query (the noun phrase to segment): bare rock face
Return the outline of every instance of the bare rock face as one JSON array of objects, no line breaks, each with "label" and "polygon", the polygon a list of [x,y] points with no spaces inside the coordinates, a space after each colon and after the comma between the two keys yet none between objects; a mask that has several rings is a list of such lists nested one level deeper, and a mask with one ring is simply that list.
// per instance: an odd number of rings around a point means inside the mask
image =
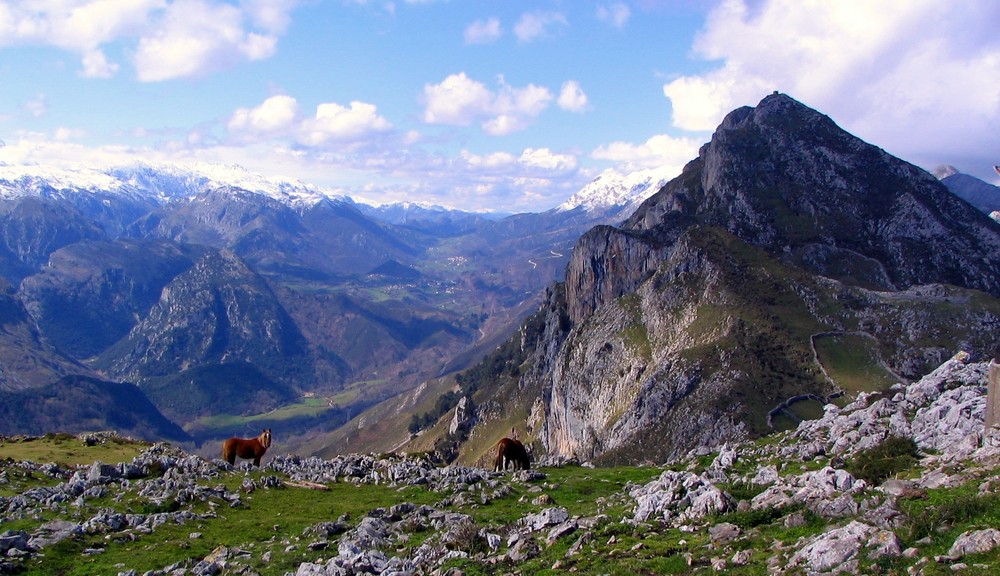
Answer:
[{"label": "bare rock face", "polygon": [[921,379],[907,386],[896,386],[885,397],[863,394],[843,409],[829,403],[822,418],[801,423],[795,433],[803,445],[819,443],[827,454],[850,456],[861,450],[870,449],[889,436],[912,438],[921,449],[937,451],[948,454],[953,458],[966,458],[984,443],[983,419],[986,401],[985,384],[989,366],[988,362],[971,362],[968,354],[960,353]]},{"label": "bare rock face", "polygon": [[669,246],[655,236],[628,232],[607,226],[599,226],[591,230],[579,240],[567,266],[567,280],[566,285],[570,316],[573,321],[580,322],[605,303],[635,290],[639,284],[669,253]]},{"label": "bare rock face", "polygon": [[468,397],[462,397],[459,401],[454,415],[449,425],[449,435],[456,435],[461,431],[466,429],[474,424],[474,411]]}]

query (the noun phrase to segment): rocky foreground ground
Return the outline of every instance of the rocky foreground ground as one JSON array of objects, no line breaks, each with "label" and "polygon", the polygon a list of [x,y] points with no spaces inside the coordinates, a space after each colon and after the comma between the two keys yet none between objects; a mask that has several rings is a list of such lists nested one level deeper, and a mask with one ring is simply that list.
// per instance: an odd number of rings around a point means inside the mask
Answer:
[{"label": "rocky foreground ground", "polygon": [[[117,574],[290,574],[305,575],[582,572],[611,573],[621,570],[640,573],[671,572],[803,574],[873,573],[902,574],[991,574],[1000,552],[1000,476],[1000,436],[983,429],[988,365],[960,354],[920,381],[882,393],[862,395],[843,408],[828,404],[822,417],[766,439],[694,454],[648,473],[649,481],[629,483],[585,507],[555,500],[553,476],[567,478],[567,467],[589,475],[587,466],[539,461],[537,469],[505,474],[464,466],[437,467],[424,457],[397,455],[349,455],[327,460],[277,454],[259,471],[190,455],[165,443],[152,445],[130,461],[73,468],[53,463],[3,462],[0,472],[0,518],[8,528],[0,536],[0,573],[45,573],[61,555],[74,554],[82,562],[181,528],[193,542],[203,537],[198,531],[232,510],[254,509],[261,495],[284,490],[329,490],[331,486],[384,486],[403,494],[430,494],[424,503],[401,498],[354,516],[344,514],[313,523],[294,533],[282,532],[277,519],[269,539],[236,535],[204,556],[185,557],[153,570],[139,570],[124,560],[111,565]],[[883,478],[865,481],[857,471],[858,461],[892,438],[912,440],[919,451],[915,463]],[[943,515],[949,499],[972,503],[963,517]],[[481,515],[492,506],[511,513],[505,520]],[[107,441],[106,434],[81,438],[88,443]],[[306,558],[288,569],[287,557]]]}]

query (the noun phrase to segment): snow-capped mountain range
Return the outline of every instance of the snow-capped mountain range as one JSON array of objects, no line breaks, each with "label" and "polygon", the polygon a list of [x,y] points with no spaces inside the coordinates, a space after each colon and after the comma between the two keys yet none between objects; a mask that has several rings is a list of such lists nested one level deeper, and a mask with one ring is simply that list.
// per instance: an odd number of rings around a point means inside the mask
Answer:
[{"label": "snow-capped mountain range", "polygon": [[[384,204],[353,199],[336,190],[320,187],[294,179],[264,176],[237,165],[198,163],[184,166],[173,164],[136,163],[105,168],[85,168],[73,169],[36,165],[14,165],[0,164],[0,198],[15,198],[30,195],[57,197],[83,193],[96,194],[117,194],[154,200],[160,203],[189,200],[206,191],[221,187],[232,187],[263,195],[294,207],[309,207],[324,199],[361,204],[384,211],[409,212],[415,209],[433,212],[455,212],[455,210],[420,202],[399,202]],[[608,171],[589,183],[565,202],[557,207],[555,211],[568,211],[579,207],[589,213],[631,211],[675,175],[676,170],[661,168],[626,174]]]},{"label": "snow-capped mountain range", "polygon": [[325,198],[344,200],[344,196],[297,180],[262,176],[238,166],[198,163],[189,166],[139,163],[99,169],[95,168],[68,169],[37,165],[0,165],[0,198],[14,198],[27,195],[54,196],[82,193],[111,193],[144,197],[164,202],[189,199],[207,190],[222,187],[233,187],[264,195],[293,206],[310,206]]}]

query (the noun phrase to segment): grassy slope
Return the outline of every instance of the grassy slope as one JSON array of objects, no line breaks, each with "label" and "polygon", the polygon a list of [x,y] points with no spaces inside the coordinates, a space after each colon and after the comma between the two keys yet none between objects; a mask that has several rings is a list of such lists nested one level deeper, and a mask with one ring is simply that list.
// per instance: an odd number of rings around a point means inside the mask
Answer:
[{"label": "grassy slope", "polygon": [[[404,502],[437,506],[472,516],[476,529],[505,536],[518,519],[552,505],[566,507],[571,517],[608,517],[589,532],[579,554],[566,555],[585,531],[579,530],[546,546],[543,539],[539,556],[520,564],[487,565],[470,558],[449,561],[471,575],[516,571],[526,574],[557,574],[569,570],[584,574],[669,574],[712,573],[709,563],[714,557],[731,557],[737,550],[750,550],[748,566],[728,565],[726,574],[761,575],[769,573],[767,561],[776,549],[795,550],[801,538],[821,533],[831,526],[825,521],[805,511],[805,524],[786,528],[785,517],[802,509],[737,512],[711,518],[687,531],[664,527],[655,521],[634,525],[620,521],[629,516],[633,502],[622,493],[628,485],[648,482],[663,470],[657,467],[586,468],[571,466],[542,470],[548,477],[529,483],[513,482],[511,492],[487,504],[442,504],[447,495],[422,488],[334,483],[327,492],[296,488],[260,489],[245,495],[241,506],[230,507],[223,502],[182,506],[200,514],[215,510],[215,517],[159,527],[153,534],[135,534],[135,538],[110,535],[82,535],[45,549],[45,556],[30,560],[22,573],[54,575],[116,573],[126,567],[142,573],[185,560],[200,560],[222,545],[247,552],[241,561],[265,575],[293,572],[299,563],[332,557],[333,550],[310,550],[306,545],[317,538],[303,535],[306,527],[347,516],[349,525],[355,525],[370,511]],[[1000,524],[1000,495],[977,488],[985,477],[994,477],[995,471],[985,470],[983,476],[959,487],[938,489],[900,498],[900,509],[908,514],[897,531],[904,547],[917,546],[924,558],[943,554],[962,531]],[[30,442],[3,443],[3,454],[14,458],[43,454],[58,461],[84,461],[91,456],[112,462],[126,459],[122,449],[138,451],[143,445],[127,445],[81,447],[66,437],[52,436]],[[105,509],[143,513],[159,511],[152,503],[116,485],[106,497],[86,499],[81,507],[67,507],[69,519],[79,521]],[[52,484],[51,479],[26,474],[7,459],[0,466],[7,479],[0,496],[23,491],[31,487]],[[902,557],[876,561],[861,557],[862,573],[902,574],[920,560]],[[967,566],[962,575],[989,575],[1000,562],[999,550],[963,558]],[[724,548],[711,544],[707,528],[722,521],[740,526],[743,535]],[[429,537],[432,531],[412,531],[407,542],[393,544],[387,554],[407,556]],[[48,510],[39,517],[5,523],[5,529],[32,530],[58,515]],[[203,482],[236,490],[248,473],[236,471]],[[474,555],[485,550],[485,543],[472,531],[469,539],[453,546]],[[749,499],[761,490],[747,485],[724,485],[736,498]],[[954,573],[948,563],[923,563],[922,574],[933,575]],[[697,472],[712,460],[711,455],[686,465]],[[750,471],[763,462],[739,461],[737,471]],[[790,467],[815,469],[828,463],[822,459]],[[904,478],[923,473],[919,466],[899,473]],[[100,554],[83,555],[87,548],[104,550]],[[254,472],[248,474],[255,480],[270,472]],[[540,494],[552,501],[538,501]]]}]

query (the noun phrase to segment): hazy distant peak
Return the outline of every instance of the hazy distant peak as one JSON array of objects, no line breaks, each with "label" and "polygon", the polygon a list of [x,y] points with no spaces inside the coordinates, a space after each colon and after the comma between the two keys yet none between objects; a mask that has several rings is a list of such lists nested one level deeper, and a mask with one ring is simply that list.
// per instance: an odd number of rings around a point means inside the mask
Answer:
[{"label": "hazy distant peak", "polygon": [[406,210],[423,210],[437,212],[446,212],[454,210],[431,202],[410,201],[391,201],[387,202],[371,201],[365,201],[365,203],[375,208]]},{"label": "hazy distant peak", "polygon": [[975,177],[961,172],[951,166],[940,166],[934,170],[933,174],[953,193],[985,213],[991,215],[1000,210],[1000,188],[994,185]]},{"label": "hazy distant peak", "polygon": [[954,166],[948,165],[942,165],[935,168],[932,173],[937,179],[942,180],[947,177],[960,173]]}]

